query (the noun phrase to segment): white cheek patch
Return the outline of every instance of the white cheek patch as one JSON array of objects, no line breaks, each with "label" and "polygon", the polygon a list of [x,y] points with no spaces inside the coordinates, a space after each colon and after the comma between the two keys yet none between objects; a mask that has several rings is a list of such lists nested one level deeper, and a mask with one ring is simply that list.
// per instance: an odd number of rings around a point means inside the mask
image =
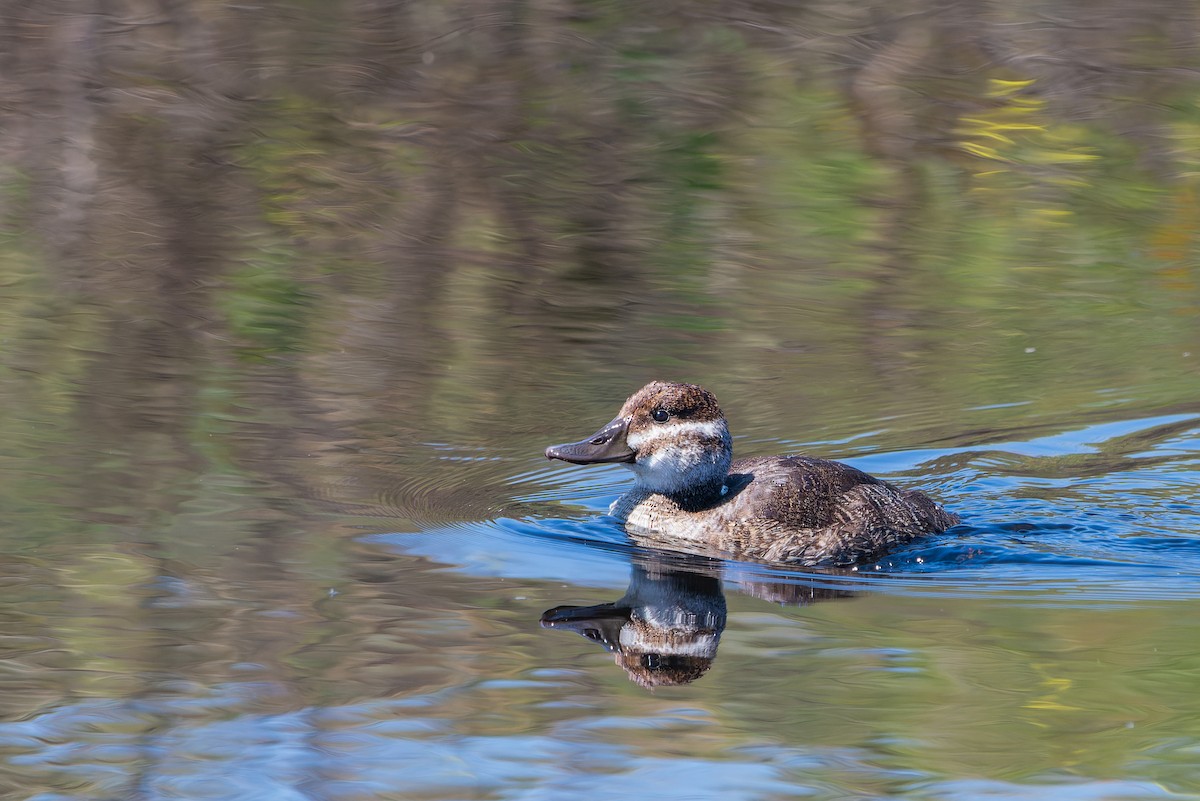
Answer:
[{"label": "white cheek patch", "polygon": [[[672,493],[707,484],[716,478],[722,478],[728,467],[728,431],[723,421],[681,421],[627,434],[626,443],[638,453],[635,463],[623,465],[635,472],[639,485],[654,492]],[[712,448],[712,440],[721,441],[722,447]]]},{"label": "white cheek patch", "polygon": [[628,445],[636,450],[640,449],[644,444],[661,439],[716,438],[724,437],[725,427],[718,421],[684,421],[668,425],[656,426],[644,431],[629,432],[626,439]]}]

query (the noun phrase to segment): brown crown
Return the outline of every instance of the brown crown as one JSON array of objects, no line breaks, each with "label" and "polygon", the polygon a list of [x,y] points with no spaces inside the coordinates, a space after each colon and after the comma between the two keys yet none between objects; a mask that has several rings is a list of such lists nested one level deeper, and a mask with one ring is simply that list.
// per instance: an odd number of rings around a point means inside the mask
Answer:
[{"label": "brown crown", "polygon": [[723,415],[715,396],[700,385],[655,381],[646,385],[631,396],[622,407],[621,416],[630,416],[641,410],[648,414],[660,408],[681,419],[706,421],[720,419]]}]

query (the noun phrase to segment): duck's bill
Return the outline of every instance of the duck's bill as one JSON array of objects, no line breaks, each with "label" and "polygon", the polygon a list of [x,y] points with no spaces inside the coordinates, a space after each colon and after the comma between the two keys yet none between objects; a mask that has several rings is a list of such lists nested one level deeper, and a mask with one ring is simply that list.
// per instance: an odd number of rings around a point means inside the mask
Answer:
[{"label": "duck's bill", "polygon": [[627,445],[626,438],[628,419],[619,416],[590,437],[579,442],[552,446],[546,449],[545,454],[548,459],[556,459],[576,464],[619,463],[629,463],[635,460],[636,452]]}]

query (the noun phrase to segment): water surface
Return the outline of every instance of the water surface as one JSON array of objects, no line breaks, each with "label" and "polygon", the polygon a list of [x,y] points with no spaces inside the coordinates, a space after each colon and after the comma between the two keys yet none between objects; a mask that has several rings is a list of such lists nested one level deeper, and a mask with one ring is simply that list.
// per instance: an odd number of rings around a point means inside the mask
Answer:
[{"label": "water surface", "polygon": [[[1200,799],[1200,515],[1200,332],[1195,151],[1200,138],[1190,6],[1110,3],[1077,26],[1074,5],[715,4],[669,16],[646,4],[376,4],[164,6],[153,19],[26,8],[12,15],[0,131],[0,793],[22,799],[619,799]],[[741,456],[795,451],[836,459],[933,495],[963,517],[963,524],[849,571],[690,559],[635,547],[605,510],[631,481],[623,469],[547,463],[543,447],[591,433],[652,378],[702,382],[721,398]],[[673,649],[617,647],[625,607],[679,627]]]}]

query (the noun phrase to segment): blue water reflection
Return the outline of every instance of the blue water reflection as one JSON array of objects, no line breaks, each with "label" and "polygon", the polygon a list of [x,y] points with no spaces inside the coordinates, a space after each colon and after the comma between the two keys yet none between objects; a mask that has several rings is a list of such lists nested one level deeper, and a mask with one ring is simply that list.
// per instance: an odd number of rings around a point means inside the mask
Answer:
[{"label": "blue water reflection", "polygon": [[[588,717],[566,722],[543,736],[465,736],[448,732],[445,720],[420,718],[421,698],[340,707],[304,709],[285,714],[252,716],[180,726],[157,734],[152,749],[142,744],[149,721],[183,712],[167,699],[149,699],[136,703],[99,702],[78,706],[65,706],[31,720],[0,726],[0,741],[14,764],[58,774],[65,780],[74,772],[88,777],[96,792],[122,794],[131,790],[126,767],[138,761],[144,773],[137,786],[138,798],[298,799],[386,796],[401,787],[407,796],[451,797],[457,794],[523,799],[624,798],[648,791],[666,793],[685,785],[689,797],[704,799],[757,798],[766,793],[792,794],[787,749],[759,748],[721,763],[700,759],[647,757],[611,739],[623,729],[702,730],[715,724],[707,715],[685,709],[644,718]],[[806,757],[806,767],[837,766],[853,754]],[[246,688],[218,687],[214,693],[237,695]],[[31,797],[42,801],[59,796],[45,794]],[[586,749],[587,760],[577,759],[578,749]],[[63,744],[39,748],[47,739]]]},{"label": "blue water reflection", "polygon": [[[422,708],[444,706],[446,697],[414,697],[400,700],[379,699],[353,705],[305,708],[281,714],[243,715],[224,720],[187,720],[197,712],[167,698],[151,697],[134,702],[97,701],[64,706],[26,721],[0,724],[0,742],[11,765],[36,772],[66,789],[76,776],[89,781],[94,797],[195,798],[295,801],[317,797],[334,800],[370,797],[491,798],[555,801],[562,798],[623,799],[639,795],[688,799],[841,798],[847,780],[930,799],[1058,799],[1188,798],[1153,782],[1049,775],[1016,783],[984,779],[950,779],[881,764],[874,752],[854,747],[797,748],[745,733],[742,741],[716,758],[651,755],[621,741],[638,732],[686,740],[703,737],[722,723],[702,708],[656,705],[633,718],[580,708],[539,735],[471,735],[459,723],[422,715]],[[536,680],[543,692],[572,677],[549,675]],[[231,698],[246,692],[246,687],[212,687],[213,694]],[[53,792],[27,796],[42,801],[77,797]],[[471,696],[470,687],[455,692]]]}]

